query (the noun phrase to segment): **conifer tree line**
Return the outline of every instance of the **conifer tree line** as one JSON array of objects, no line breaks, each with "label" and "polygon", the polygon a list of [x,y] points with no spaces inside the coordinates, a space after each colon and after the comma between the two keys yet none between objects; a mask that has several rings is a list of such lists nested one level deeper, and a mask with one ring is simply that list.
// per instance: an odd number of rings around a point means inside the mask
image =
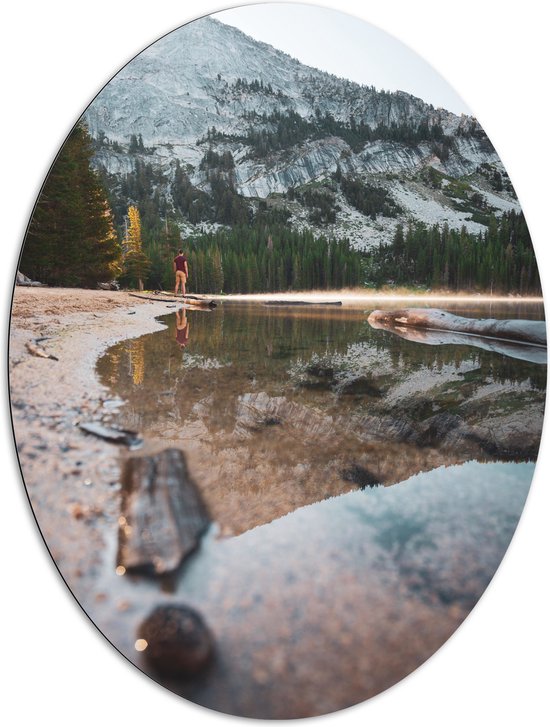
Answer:
[{"label": "conifer tree line", "polygon": [[422,223],[410,224],[405,231],[402,225],[398,225],[391,245],[381,246],[367,256],[367,280],[375,285],[381,285],[390,282],[400,285],[418,285],[462,291],[480,290],[506,293],[541,294],[541,286],[533,247],[523,213],[517,213],[513,210],[503,214],[501,218],[491,217],[489,227],[485,232],[477,234],[467,233],[465,226],[460,230],[449,229],[448,225],[428,227]]},{"label": "conifer tree line", "polygon": [[[189,264],[189,289],[200,293],[243,293],[314,289],[325,289],[360,286],[363,279],[363,254],[351,248],[348,240],[337,240],[314,236],[311,231],[296,231],[287,226],[274,224],[268,227],[240,225],[228,230],[224,229],[185,240],[184,248]],[[155,268],[155,286],[171,287],[173,283],[172,261],[172,256],[162,269]]]},{"label": "conifer tree line", "polygon": [[98,281],[107,281],[121,274],[121,249],[105,192],[96,173],[91,166],[93,151],[89,135],[81,124],[77,124],[70,133],[51,169],[38,198],[26,235],[20,263],[21,272],[33,279],[52,285],[79,286],[95,286]]},{"label": "conifer tree line", "polygon": [[[288,211],[261,201],[255,210],[236,190],[233,159],[229,152],[220,154],[209,148],[202,161],[210,184],[210,194],[193,187],[183,166],[177,163],[169,201],[161,191],[161,173],[137,159],[134,173],[128,175],[107,195],[99,175],[92,169],[93,146],[84,125],[76,124],[62,148],[41,191],[25,239],[19,270],[30,277],[52,285],[94,287],[98,282],[116,279],[132,287],[171,288],[173,283],[172,261],[177,249],[183,245],[188,255],[190,272],[189,290],[206,293],[261,292],[336,288],[373,284],[417,285],[461,291],[475,290],[540,294],[541,286],[529,233],[523,214],[510,211],[497,218],[487,213],[489,229],[479,234],[416,223],[397,225],[393,243],[365,253],[354,250],[347,239],[332,239],[288,226]],[[388,217],[401,211],[385,191],[342,176],[338,169],[331,184],[339,184],[349,202],[374,218],[382,211]],[[301,195],[303,201],[322,222],[332,222],[335,211],[332,188],[289,190],[288,196]],[[229,226],[182,241],[177,219],[185,218],[196,223],[208,218]],[[144,142],[137,136],[136,141],[139,148]]]}]

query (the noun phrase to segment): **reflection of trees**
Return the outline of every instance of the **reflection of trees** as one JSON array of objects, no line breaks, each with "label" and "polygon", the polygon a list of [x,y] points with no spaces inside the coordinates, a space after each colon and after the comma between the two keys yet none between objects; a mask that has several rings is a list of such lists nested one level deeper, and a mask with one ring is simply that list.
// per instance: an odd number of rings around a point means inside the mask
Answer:
[{"label": "reflection of trees", "polygon": [[108,374],[107,379],[110,386],[115,387],[117,383],[119,376],[119,369],[121,357],[121,351],[116,347],[114,347],[106,354],[106,358],[108,363]]},{"label": "reflection of trees", "polygon": [[[98,363],[99,375],[128,403],[121,412],[120,424],[176,438],[189,438],[200,451],[193,464],[198,479],[207,483],[211,497],[242,513],[235,516],[243,529],[262,520],[263,514],[248,507],[249,500],[280,502],[280,513],[361,484],[348,478],[349,472],[369,470],[386,486],[418,472],[471,459],[494,461],[536,457],[544,407],[545,367],[464,345],[429,346],[371,329],[363,312],[272,310],[258,307],[186,312],[194,333],[185,357],[174,347],[175,315],[166,316],[167,330],[115,346]],[[224,483],[230,478],[235,484],[228,495]],[[216,361],[220,366],[200,367],[203,361]]]},{"label": "reflection of trees", "polygon": [[144,380],[145,362],[145,342],[143,337],[131,341],[129,347],[129,362],[130,374],[134,385],[141,386]]}]

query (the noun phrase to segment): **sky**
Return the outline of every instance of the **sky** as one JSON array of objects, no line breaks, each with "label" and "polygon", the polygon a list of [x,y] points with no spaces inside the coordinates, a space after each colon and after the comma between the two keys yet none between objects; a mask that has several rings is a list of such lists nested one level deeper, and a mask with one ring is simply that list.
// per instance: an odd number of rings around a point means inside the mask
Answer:
[{"label": "sky", "polygon": [[236,8],[216,13],[213,17],[281,50],[308,65],[366,85],[374,85],[377,89],[406,91],[438,107],[443,107],[457,114],[472,113],[463,100],[432,66],[404,44],[390,35],[365,21],[335,10],[309,5],[278,3],[270,3]]}]

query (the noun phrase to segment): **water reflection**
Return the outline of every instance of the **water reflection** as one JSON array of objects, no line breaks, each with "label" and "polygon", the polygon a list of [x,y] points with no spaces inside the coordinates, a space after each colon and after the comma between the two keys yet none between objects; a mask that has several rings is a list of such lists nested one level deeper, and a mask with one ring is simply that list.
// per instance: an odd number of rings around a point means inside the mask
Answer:
[{"label": "water reflection", "polygon": [[189,337],[190,325],[186,313],[186,309],[183,307],[176,312],[176,319],[175,328],[176,330],[175,337],[180,349],[184,349],[187,345],[189,341]]},{"label": "water reflection", "polygon": [[[529,360],[514,359],[499,350],[484,350],[456,340],[432,346],[369,327],[364,309],[274,308],[257,305],[220,306],[215,312],[179,311],[164,318],[167,330],[112,347],[97,365],[102,380],[128,401],[120,415],[120,424],[146,432],[152,438],[151,448],[180,445],[213,514],[227,532],[238,533],[308,504],[372,483],[390,485],[420,472],[473,459],[484,461],[534,460],[538,451],[543,415],[547,368]],[[520,311],[509,305],[498,309],[492,306],[491,317],[541,317],[540,306]],[[452,310],[463,315],[488,317],[490,306],[460,307]]]},{"label": "water reflection", "polygon": [[459,467],[443,467],[390,488],[366,489],[314,504],[231,539],[208,537],[180,574],[173,593],[160,593],[157,582],[110,577],[104,589],[133,604],[129,611],[117,611],[108,600],[93,604],[94,617],[109,625],[104,631],[120,650],[147,671],[149,666],[135,650],[135,633],[140,622],[159,602],[191,604],[200,611],[216,636],[217,655],[210,669],[198,678],[163,681],[166,687],[202,705],[239,716],[277,719],[311,716],[346,707],[375,695],[403,678],[431,655],[457,628],[483,593],[505,553],[523,507],[533,472],[533,464],[465,464]]}]

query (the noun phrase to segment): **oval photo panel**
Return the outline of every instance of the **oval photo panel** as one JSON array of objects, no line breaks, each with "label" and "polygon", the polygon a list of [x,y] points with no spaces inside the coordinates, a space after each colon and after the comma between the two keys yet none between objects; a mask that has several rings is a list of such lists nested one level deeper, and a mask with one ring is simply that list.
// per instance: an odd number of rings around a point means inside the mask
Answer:
[{"label": "oval photo panel", "polygon": [[[92,621],[120,652],[150,677],[191,702],[241,717],[288,719],[326,714],[368,699],[398,682],[430,657],[462,623],[489,584],[512,538],[531,483],[541,435],[546,385],[546,332],[540,281],[530,235],[510,178],[483,128],[438,74],[397,40],[353,17],[311,6],[276,4],[243,7],[196,20],[158,40],[129,62],[97,95],[67,137],[44,182],[27,229],[18,269],[11,316],[10,381],[13,425],[24,482],[43,537],[64,580]],[[273,28],[286,28],[276,43]],[[418,68],[414,83],[405,69]]]}]

